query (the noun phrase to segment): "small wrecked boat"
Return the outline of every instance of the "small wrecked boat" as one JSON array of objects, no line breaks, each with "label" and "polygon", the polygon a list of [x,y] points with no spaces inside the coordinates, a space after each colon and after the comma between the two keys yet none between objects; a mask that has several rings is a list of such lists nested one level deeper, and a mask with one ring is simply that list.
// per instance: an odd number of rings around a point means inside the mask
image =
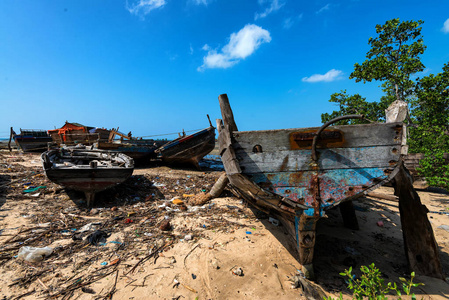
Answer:
[{"label": "small wrecked boat", "polygon": [[134,160],[122,153],[99,150],[90,150],[74,147],[72,148],[64,148],[48,150],[41,155],[42,164],[46,175],[49,180],[66,188],[84,192],[85,193],[88,207],[92,204],[96,193],[105,190],[123,182],[132,175],[134,168]]},{"label": "small wrecked boat", "polygon": [[167,164],[178,165],[192,165],[199,169],[199,162],[202,158],[213,150],[215,146],[215,127],[213,127],[208,116],[209,122],[209,127],[190,135],[185,135],[185,132],[182,136],[163,145],[156,150],[157,157]]},{"label": "small wrecked boat", "polygon": [[11,140],[13,139],[19,149],[20,149],[24,152],[42,152],[47,150],[47,144],[53,140],[48,134],[46,130],[26,129],[20,129],[20,134],[16,134],[12,127],[11,128],[10,137],[8,147],[11,151]]},{"label": "small wrecked boat", "polygon": [[[130,135],[125,135],[119,132],[118,133],[118,129],[112,129],[109,136],[108,140],[105,141],[101,140],[94,144],[97,149],[99,149],[123,153],[127,155],[135,160],[139,160],[156,158],[157,154],[155,152],[156,149],[162,145],[161,141],[150,139],[142,139],[134,138]],[[120,136],[120,139],[115,139],[116,135]]]},{"label": "small wrecked boat", "polygon": [[257,208],[277,217],[286,227],[295,241],[303,271],[308,278],[313,278],[313,258],[316,235],[316,222],[325,215],[327,210],[338,205],[348,211],[354,212],[351,200],[364,194],[391,180],[399,171],[403,157],[407,150],[405,125],[401,122],[380,124],[376,123],[359,125],[329,126],[342,119],[363,118],[363,116],[355,115],[336,118],[320,127],[253,131],[238,131],[227,95],[223,94],[219,98],[223,120],[217,120],[219,150],[230,185],[236,193]]}]

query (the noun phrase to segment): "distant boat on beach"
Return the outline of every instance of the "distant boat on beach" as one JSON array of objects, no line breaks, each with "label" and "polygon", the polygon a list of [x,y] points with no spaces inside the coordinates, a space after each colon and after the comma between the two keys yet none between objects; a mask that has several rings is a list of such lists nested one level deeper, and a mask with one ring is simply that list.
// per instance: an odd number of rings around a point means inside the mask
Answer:
[{"label": "distant boat on beach", "polygon": [[213,150],[215,146],[215,127],[213,127],[208,116],[209,122],[209,127],[187,136],[183,132],[183,135],[176,139],[167,143],[159,148],[155,151],[163,162],[173,165],[192,165],[199,169],[200,169],[199,162],[202,158]]},{"label": "distant boat on beach", "polygon": [[38,151],[42,152],[47,150],[47,144],[53,140],[48,134],[46,130],[26,129],[20,129],[20,134],[16,134],[12,126],[9,140],[8,145],[9,150],[11,150],[11,144],[12,138],[16,144],[18,148],[24,152],[29,152]]},{"label": "distant boat on beach", "polygon": [[[99,149],[123,153],[127,155],[136,160],[149,159],[156,158],[155,150],[159,147],[164,143],[159,140],[147,139],[141,139],[132,137],[131,134],[126,135],[119,132],[117,127],[117,129],[111,129],[108,140],[99,140],[95,145],[96,148]],[[121,139],[114,139],[118,135]]]},{"label": "distant boat on beach", "polygon": [[110,130],[102,128],[87,126],[77,123],[72,123],[67,121],[61,128],[50,130],[48,130],[48,133],[51,137],[54,144],[61,145],[61,144],[68,145],[77,145],[75,144],[91,145],[99,140],[106,141],[109,139]]}]

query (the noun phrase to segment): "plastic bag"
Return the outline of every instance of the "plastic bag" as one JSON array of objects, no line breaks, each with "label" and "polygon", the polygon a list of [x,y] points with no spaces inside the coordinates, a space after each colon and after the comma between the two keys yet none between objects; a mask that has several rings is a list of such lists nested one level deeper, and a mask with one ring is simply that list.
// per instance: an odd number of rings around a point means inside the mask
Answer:
[{"label": "plastic bag", "polygon": [[47,256],[51,255],[53,251],[53,249],[49,247],[42,247],[44,248],[34,247],[24,246],[22,247],[21,247],[18,254],[18,258],[20,258],[26,261],[31,262],[37,262],[41,261]]},{"label": "plastic bag", "polygon": [[86,238],[91,245],[93,245],[97,246],[97,245],[106,243],[106,239],[112,234],[109,234],[101,230],[97,230],[91,234]]}]

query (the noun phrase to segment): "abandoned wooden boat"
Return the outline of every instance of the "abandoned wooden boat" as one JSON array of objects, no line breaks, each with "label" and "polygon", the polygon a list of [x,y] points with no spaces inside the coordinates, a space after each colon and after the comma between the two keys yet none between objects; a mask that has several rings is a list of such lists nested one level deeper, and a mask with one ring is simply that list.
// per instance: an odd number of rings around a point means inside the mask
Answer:
[{"label": "abandoned wooden boat", "polygon": [[18,149],[22,150],[24,152],[31,152],[38,151],[42,152],[47,150],[47,144],[53,140],[48,134],[46,130],[26,129],[20,129],[20,134],[16,134],[11,126],[10,137],[8,147],[11,152],[11,141],[13,138],[15,142]]},{"label": "abandoned wooden boat", "polygon": [[49,180],[66,188],[84,192],[85,193],[88,207],[93,202],[95,193],[105,190],[123,182],[132,175],[134,168],[134,164],[133,159],[121,153],[98,150],[91,150],[76,148],[61,148],[59,149],[54,149],[44,152],[41,156],[43,167],[46,175]]},{"label": "abandoned wooden boat", "polygon": [[[139,160],[156,158],[157,154],[155,152],[156,149],[161,146],[164,142],[158,140],[150,139],[144,139],[134,138],[130,135],[125,135],[119,132],[117,127],[117,129],[111,129],[108,140],[104,141],[100,140],[95,144],[95,148],[105,150],[124,153],[135,160]],[[116,135],[120,136],[120,139],[115,139]]]},{"label": "abandoned wooden boat", "polygon": [[199,165],[198,163],[202,158],[213,150],[215,146],[215,129],[212,125],[209,118],[210,127],[209,127],[190,135],[185,136],[185,133],[178,138],[165,144],[156,150],[157,155],[164,163],[171,164],[183,165],[185,164],[192,165],[199,169]]},{"label": "abandoned wooden boat", "polygon": [[336,126],[328,127],[339,120],[347,118],[363,118],[356,115],[337,118],[318,128],[310,128],[252,131],[238,131],[227,96],[223,94],[219,98],[223,120],[217,120],[218,138],[220,153],[229,182],[237,194],[259,209],[276,216],[288,229],[295,240],[299,256],[299,261],[307,277],[313,277],[313,252],[316,238],[315,229],[317,220],[325,215],[326,210],[337,205],[350,216],[354,212],[351,200],[391,180],[399,170],[403,156],[406,152],[405,137],[405,127],[402,122],[396,123]]}]

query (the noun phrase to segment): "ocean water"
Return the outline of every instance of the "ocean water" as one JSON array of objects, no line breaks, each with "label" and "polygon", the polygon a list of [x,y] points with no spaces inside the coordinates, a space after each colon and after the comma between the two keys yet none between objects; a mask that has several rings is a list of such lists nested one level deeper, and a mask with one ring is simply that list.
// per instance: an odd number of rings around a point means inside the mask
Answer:
[{"label": "ocean water", "polygon": [[224,171],[224,167],[220,156],[218,155],[214,155],[211,154],[207,155],[201,160],[199,162],[200,167],[204,168],[208,168],[214,170],[220,171]]}]

